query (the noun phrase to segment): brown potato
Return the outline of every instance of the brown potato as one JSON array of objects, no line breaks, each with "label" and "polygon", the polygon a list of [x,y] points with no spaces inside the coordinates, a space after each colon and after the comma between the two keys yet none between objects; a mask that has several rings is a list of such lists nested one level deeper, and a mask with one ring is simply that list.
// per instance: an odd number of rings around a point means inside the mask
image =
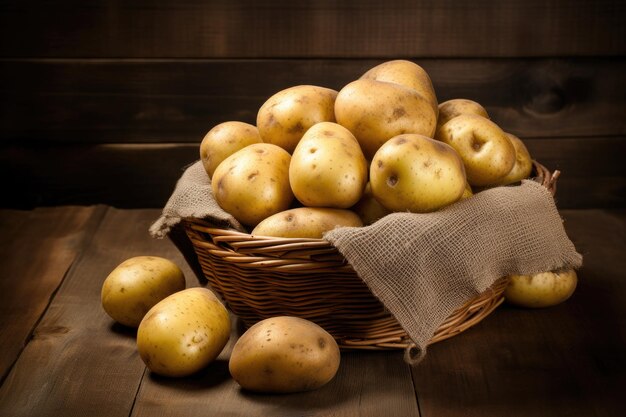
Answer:
[{"label": "brown potato", "polygon": [[301,207],[284,211],[271,216],[260,222],[251,233],[252,235],[294,238],[322,238],[324,233],[338,227],[346,226],[351,227],[360,227],[364,225],[358,215],[351,211],[343,209],[322,208],[312,207]]},{"label": "brown potato", "polygon": [[216,168],[222,161],[235,152],[251,144],[262,142],[258,129],[254,126],[246,123],[235,121],[228,121],[217,125],[208,132],[203,139],[200,146],[200,157],[203,165],[209,177],[212,177]]},{"label": "brown potato", "polygon": [[295,196],[303,205],[311,207],[348,208],[353,205],[360,199],[367,181],[368,165],[358,143],[352,134],[344,127],[335,123],[327,122],[321,122],[310,128],[301,139],[293,153],[289,169],[289,178],[292,190]]},{"label": "brown potato", "polygon": [[248,226],[253,226],[265,218],[288,208],[294,197],[289,184],[289,165],[291,157],[285,150],[275,145],[267,143],[260,143],[248,146],[236,152],[224,160],[216,169],[211,183],[214,196],[218,204],[240,222]]},{"label": "brown potato", "polygon": [[361,78],[398,84],[414,90],[424,97],[431,105],[434,111],[438,113],[438,104],[437,99],[432,82],[427,72],[420,66],[410,61],[404,60],[391,60],[383,63],[372,68],[365,73]]},{"label": "brown potato", "polygon": [[397,84],[366,79],[361,79],[352,82],[345,86],[339,93],[335,102],[335,113],[337,122],[352,132],[357,139],[367,159],[371,159],[378,149],[389,139],[402,133],[413,133],[433,137],[436,126],[436,112],[428,101],[424,97],[414,90]]},{"label": "brown potato", "polygon": [[465,166],[468,181],[471,186],[487,186],[497,184],[504,176],[510,172],[515,163],[515,148],[505,133],[494,123],[488,119],[474,114],[462,114],[450,120],[441,127],[439,139],[443,142],[453,147],[461,157]]},{"label": "brown potato", "polygon": [[263,141],[274,144],[292,153],[300,139],[309,128],[317,123],[326,121],[335,122],[334,107],[337,91],[324,87],[308,85],[299,85],[280,91],[269,98],[260,108],[257,115],[257,126]]},{"label": "brown potato", "polygon": [[504,185],[511,184],[520,181],[529,177],[533,167],[531,155],[521,139],[516,136],[506,132],[507,137],[511,140],[516,152],[515,164],[509,173],[499,180],[497,184]]},{"label": "brown potato", "polygon": [[238,340],[233,349],[229,363],[229,369],[232,376],[243,388],[253,391],[280,393],[307,391],[319,388],[327,383],[335,376],[340,364],[340,353],[337,343],[331,335],[315,323],[301,318],[282,316],[263,320],[250,327]]},{"label": "brown potato", "polygon": [[476,102],[468,99],[451,99],[439,104],[439,113],[437,125],[442,126],[443,125],[453,118],[463,114],[475,114],[489,119],[489,115],[483,106]]},{"label": "brown potato", "polygon": [[429,212],[434,211],[459,200],[465,191],[466,179],[464,167],[460,157],[449,145],[424,136],[413,134],[406,134],[396,136],[387,142],[378,150],[373,159],[370,168],[370,181],[372,193],[377,200],[386,208],[392,211]]}]

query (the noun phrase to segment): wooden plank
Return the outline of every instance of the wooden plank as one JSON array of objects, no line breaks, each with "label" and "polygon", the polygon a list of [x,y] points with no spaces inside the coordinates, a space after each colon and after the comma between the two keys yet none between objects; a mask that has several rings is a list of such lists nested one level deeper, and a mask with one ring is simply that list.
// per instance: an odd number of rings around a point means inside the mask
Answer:
[{"label": "wooden plank", "polygon": [[0,210],[0,251],[2,258],[0,265],[0,327],[2,334],[0,341],[0,382],[4,379],[30,337],[33,330],[68,270],[82,250],[84,242],[89,239],[99,223],[104,212],[104,207],[95,207],[67,207],[41,208],[30,211]]},{"label": "wooden plank", "polygon": [[55,416],[59,415],[125,417],[129,415],[141,379],[145,368],[137,353],[134,332],[113,323],[100,306],[100,291],[103,280],[114,267],[128,257],[143,254],[167,257],[180,265],[185,273],[189,285],[197,284],[181,255],[169,241],[158,241],[148,237],[147,228],[159,215],[159,210],[118,210],[110,208],[79,259],[75,262],[35,331],[32,339],[27,345],[0,389],[0,416]]},{"label": "wooden plank", "polygon": [[496,416],[612,416],[621,415],[626,406],[621,387],[626,385],[626,283],[623,279],[626,266],[626,212],[593,210],[573,211],[562,211],[568,233],[584,257],[584,267],[579,273],[579,287],[572,298],[560,306],[539,310],[525,310],[505,305],[476,327],[450,340],[431,347],[425,361],[412,370],[421,413],[424,417],[479,416],[483,417]]},{"label": "wooden plank", "polygon": [[626,49],[623,21],[626,14],[623,3],[615,0],[575,1],[557,0],[547,3],[540,0],[514,1],[478,0],[468,3],[445,0],[439,2],[394,0],[383,3],[373,0],[352,0],[341,2],[322,0],[313,2],[226,0],[206,2],[198,0],[157,2],[148,0],[128,2],[85,3],[77,0],[28,2],[9,0],[0,4],[0,52],[6,57],[204,57],[379,57],[414,56],[437,57],[480,56],[489,57],[591,55],[623,55]]},{"label": "wooden plank", "polygon": [[[118,207],[163,207],[181,175],[184,167],[198,159],[198,143],[183,144],[91,145],[67,145],[11,146],[0,151],[0,176],[7,178],[19,172],[19,179],[7,183],[5,196],[12,196],[2,203],[7,207],[25,207],[42,205],[107,203]],[[558,182],[557,202],[560,208],[626,207],[626,167],[621,160],[626,153],[626,137],[595,137],[590,138],[541,138],[525,140],[534,158],[552,170],[561,169],[562,175]]]},{"label": "wooden plank", "polygon": [[284,395],[258,394],[242,390],[230,376],[228,369],[228,359],[235,341],[241,331],[234,330],[231,340],[218,359],[198,374],[184,379],[165,378],[148,372],[139,389],[132,417],[159,416],[203,415],[208,410],[215,416],[289,417],[294,415],[319,416],[348,416],[376,417],[388,415],[393,416],[420,416],[413,389],[409,367],[404,363],[401,352],[352,352],[342,353],[340,369],[334,379],[322,388],[309,392]]},{"label": "wooden plank", "polygon": [[[228,120],[239,120],[255,124],[258,108],[271,94],[293,85],[314,84],[339,89],[383,60],[78,60],[5,60],[0,63],[0,92],[3,96],[0,106],[0,142],[42,141],[82,143],[149,142],[198,142],[213,125]],[[476,59],[416,59],[430,74],[440,101],[460,97],[473,99],[483,104],[497,123],[523,137],[549,137],[626,135],[626,97],[623,93],[626,89],[626,58],[611,59],[506,59],[498,60]]]}]

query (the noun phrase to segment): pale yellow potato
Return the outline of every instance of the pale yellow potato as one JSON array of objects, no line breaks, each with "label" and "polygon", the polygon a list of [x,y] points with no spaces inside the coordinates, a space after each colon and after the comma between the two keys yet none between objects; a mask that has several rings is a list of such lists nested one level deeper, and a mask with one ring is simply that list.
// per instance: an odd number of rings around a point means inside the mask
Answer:
[{"label": "pale yellow potato", "polygon": [[350,131],[340,125],[330,122],[321,122],[310,128],[301,139],[293,153],[289,169],[289,179],[294,196],[305,206],[314,207],[348,208],[355,204],[362,196],[367,181],[368,165],[358,143]]},{"label": "pale yellow potato", "polygon": [[372,79],[378,81],[389,82],[402,85],[416,91],[426,99],[431,105],[436,113],[438,112],[438,103],[432,82],[427,72],[420,66],[410,61],[404,60],[393,60],[385,62],[370,69],[360,78],[365,79]]},{"label": "pale yellow potato", "polygon": [[577,284],[577,275],[574,269],[560,270],[540,273],[533,275],[511,275],[509,284],[505,290],[504,295],[507,302],[519,306],[530,308],[540,308],[553,306],[561,303],[568,299],[575,291]]},{"label": "pale yellow potato", "polygon": [[475,114],[489,119],[489,115],[483,106],[476,102],[468,99],[451,99],[439,104],[439,112],[437,125],[441,126],[453,118],[463,114]]},{"label": "pale yellow potato", "polygon": [[352,82],[345,86],[339,93],[335,102],[335,115],[338,123],[350,130],[357,139],[366,158],[371,159],[381,145],[392,137],[405,133],[413,133],[433,137],[435,132],[437,115],[428,100],[414,90],[397,84],[366,79],[361,79]]},{"label": "pale yellow potato", "polygon": [[169,295],[184,289],[186,285],[184,274],[176,264],[167,259],[154,256],[138,256],[126,260],[116,267],[106,278],[101,289],[101,304],[106,313],[117,322],[130,327],[137,327],[150,308]]},{"label": "pale yellow potato", "polygon": [[324,233],[338,227],[346,226],[351,227],[361,227],[363,224],[359,216],[350,210],[342,209],[311,207],[301,207],[284,211],[273,215],[260,222],[251,233],[252,235],[294,238],[322,238]]},{"label": "pale yellow potato", "polygon": [[335,122],[334,107],[337,91],[324,87],[309,85],[299,85],[280,91],[269,98],[260,108],[257,115],[257,126],[263,142],[271,143],[281,147],[290,153],[292,153],[300,139],[309,128],[317,123],[325,121]]},{"label": "pale yellow potato", "polygon": [[160,375],[176,377],[190,375],[205,367],[217,357],[229,340],[231,326],[229,314],[221,302],[208,288],[190,288],[171,295],[154,306],[146,315],[139,326],[137,334],[137,346],[141,359],[151,371]]},{"label": "pale yellow potato", "polygon": [[515,149],[516,155],[515,163],[511,171],[498,181],[498,184],[505,185],[515,183],[527,178],[529,178],[533,167],[531,155],[521,139],[514,135],[506,132],[507,137],[509,138]]},{"label": "pale yellow potato", "polygon": [[234,346],[229,363],[229,369],[232,376],[241,387],[250,391],[280,393],[288,393],[314,390],[326,384],[335,376],[340,364],[340,353],[337,343],[331,335],[315,323],[301,318],[285,316],[264,319],[250,327],[240,338]]},{"label": "pale yellow potato", "polygon": [[392,138],[382,146],[375,155],[370,166],[370,182],[372,194],[384,207],[391,211],[432,212],[459,200],[463,195],[466,184],[465,171],[461,159],[453,148],[443,143],[421,135],[411,134],[404,134]]},{"label": "pale yellow potato", "polygon": [[262,142],[258,129],[254,126],[247,123],[236,121],[229,121],[219,124],[214,127],[206,134],[201,143],[200,148],[200,158],[205,169],[210,178],[212,177],[215,170],[222,161],[235,152],[251,144]]},{"label": "pale yellow potato", "polygon": [[461,200],[464,200],[473,196],[473,191],[469,183],[466,183],[466,185],[465,189],[461,198]]},{"label": "pale yellow potato", "polygon": [[356,205],[351,208],[361,219],[364,225],[370,225],[374,223],[378,220],[391,213],[391,211],[387,209],[375,199],[371,191],[371,184],[368,182],[362,197]]},{"label": "pale yellow potato", "polygon": [[465,166],[468,181],[471,186],[486,186],[498,184],[501,179],[510,172],[514,165],[516,156],[514,147],[507,135],[493,121],[474,114],[462,114],[450,120],[441,127],[438,139],[454,148],[461,157]]},{"label": "pale yellow potato", "polygon": [[252,227],[265,218],[288,208],[293,200],[293,195],[289,182],[289,167],[291,156],[283,149],[275,145],[267,143],[259,143],[250,145],[236,152],[224,160],[216,169],[211,181],[213,194],[220,207],[244,224]]}]

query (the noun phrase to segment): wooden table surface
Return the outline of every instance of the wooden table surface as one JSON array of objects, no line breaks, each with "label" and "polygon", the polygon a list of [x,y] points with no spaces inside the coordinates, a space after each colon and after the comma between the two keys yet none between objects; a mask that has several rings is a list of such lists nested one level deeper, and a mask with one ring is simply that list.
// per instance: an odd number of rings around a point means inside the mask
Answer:
[{"label": "wooden table surface", "polygon": [[122,210],[104,206],[77,207],[69,206],[20,211],[0,209],[0,416],[468,416],[619,416],[626,408],[626,257],[626,210],[564,210],[565,228],[585,259],[576,294],[567,302],[549,309],[525,310],[503,305],[481,323],[462,334],[430,347],[426,359],[414,368],[404,364],[401,352],[344,352],[338,374],[327,386],[312,392],[287,395],[260,395],[242,391],[229,376],[227,361],[238,332],[235,324],[231,340],[218,359],[203,371],[189,378],[173,379],[160,377],[148,371],[137,354],[134,332],[112,322],[99,305],[102,281],[115,266],[130,256],[145,254],[163,256],[178,262],[186,273],[188,286],[200,285],[171,241],[150,239],[146,230],[160,212],[154,209]]}]

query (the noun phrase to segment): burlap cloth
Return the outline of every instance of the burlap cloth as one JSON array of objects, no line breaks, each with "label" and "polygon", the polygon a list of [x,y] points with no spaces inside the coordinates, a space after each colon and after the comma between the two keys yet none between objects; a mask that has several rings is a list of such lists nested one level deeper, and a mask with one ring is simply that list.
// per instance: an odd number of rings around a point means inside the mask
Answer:
[{"label": "burlap cloth", "polygon": [[[416,345],[406,359],[414,363],[422,359],[428,342],[436,330],[454,310],[492,285],[498,278],[512,274],[530,274],[566,267],[580,268],[582,257],[567,236],[552,196],[546,188],[530,179],[518,186],[498,187],[478,193],[474,197],[454,204],[440,211],[427,214],[395,213],[387,216],[370,226],[358,228],[338,228],[325,234],[325,238],[338,249],[373,293],[393,315]],[[199,161],[186,169],[164,209],[162,216],[149,228],[153,237],[163,237],[185,217],[207,218],[218,224],[245,231],[237,221],[218,206],[212,195],[210,181]]]}]

